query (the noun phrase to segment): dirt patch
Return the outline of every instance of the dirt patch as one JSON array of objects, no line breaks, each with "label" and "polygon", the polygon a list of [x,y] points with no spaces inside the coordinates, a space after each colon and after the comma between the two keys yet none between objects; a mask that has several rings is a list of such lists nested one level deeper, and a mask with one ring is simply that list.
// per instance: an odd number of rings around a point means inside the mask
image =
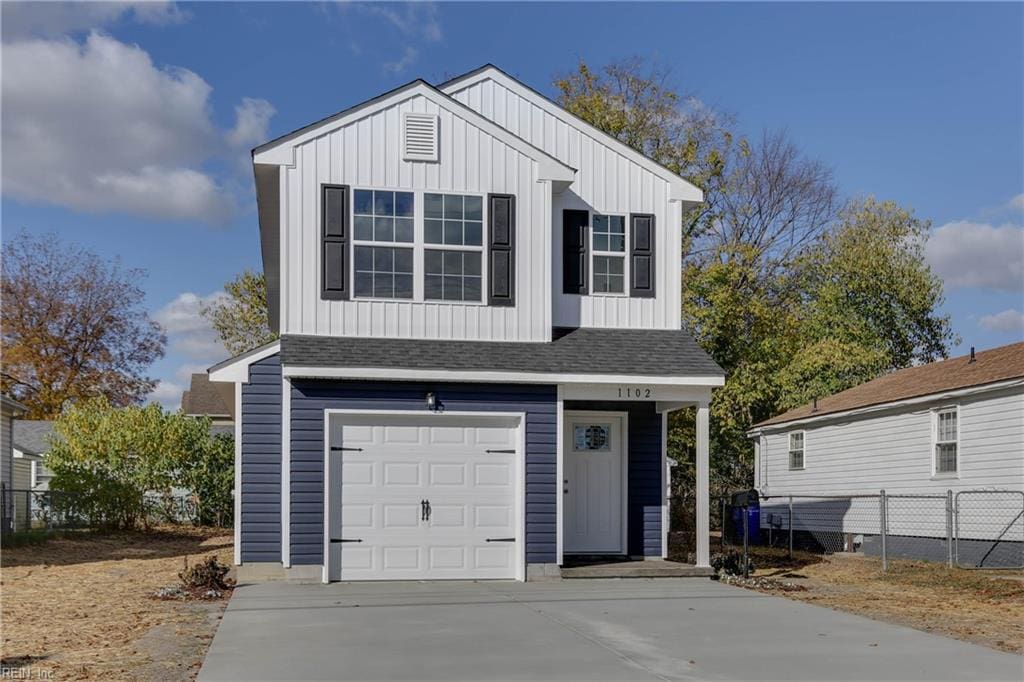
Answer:
[{"label": "dirt patch", "polygon": [[[753,547],[752,555],[756,568],[755,577],[768,579],[753,589],[952,637],[1008,652],[1024,654],[1024,583],[1017,579],[1022,573],[952,569],[934,562],[894,560],[889,562],[889,572],[882,572],[880,559],[846,554],[823,556],[797,552],[793,560],[788,559],[786,551]],[[804,590],[773,589],[770,578],[804,586]]]},{"label": "dirt patch", "polygon": [[52,672],[52,679],[101,679],[174,680],[194,678],[226,604],[226,599],[202,602],[152,599],[156,589],[176,583],[187,556],[190,563],[212,554],[229,564],[232,557],[232,536],[225,529],[161,528],[151,533],[86,534],[57,538],[43,544],[4,550],[0,560],[2,600],[2,654],[4,667],[23,667],[22,671]]}]

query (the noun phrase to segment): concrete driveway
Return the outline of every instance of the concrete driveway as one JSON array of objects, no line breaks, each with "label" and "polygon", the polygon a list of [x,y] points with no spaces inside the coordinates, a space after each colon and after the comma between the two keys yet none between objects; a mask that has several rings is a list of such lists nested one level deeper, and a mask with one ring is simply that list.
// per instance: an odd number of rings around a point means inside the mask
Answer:
[{"label": "concrete driveway", "polygon": [[946,680],[1022,680],[1024,658],[901,627],[694,578],[647,580],[587,580],[546,583],[376,583],[317,585],[264,584],[240,587],[234,594],[202,668],[199,680],[682,680],[705,679],[778,680]]}]

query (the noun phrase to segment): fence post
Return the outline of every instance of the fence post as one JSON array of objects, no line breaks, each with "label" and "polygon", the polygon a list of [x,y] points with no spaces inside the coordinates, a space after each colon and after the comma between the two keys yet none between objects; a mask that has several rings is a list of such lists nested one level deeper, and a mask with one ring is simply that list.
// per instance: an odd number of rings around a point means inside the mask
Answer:
[{"label": "fence post", "polygon": [[720,500],[721,522],[720,543],[720,548],[723,552],[726,544],[726,498],[722,497]]},{"label": "fence post", "polygon": [[788,521],[787,523],[788,527],[788,555],[791,560],[793,557],[793,496],[789,494],[788,503]]},{"label": "fence post", "polygon": [[946,511],[947,545],[948,553],[947,566],[952,569],[954,565],[953,534],[953,494],[952,490],[947,490]]},{"label": "fence post", "polygon": [[25,491],[25,531],[31,530],[31,491]]},{"label": "fence post", "polygon": [[880,492],[880,532],[881,548],[882,568],[883,572],[887,571],[888,566],[886,540],[887,528],[887,500],[885,491],[883,488]]}]

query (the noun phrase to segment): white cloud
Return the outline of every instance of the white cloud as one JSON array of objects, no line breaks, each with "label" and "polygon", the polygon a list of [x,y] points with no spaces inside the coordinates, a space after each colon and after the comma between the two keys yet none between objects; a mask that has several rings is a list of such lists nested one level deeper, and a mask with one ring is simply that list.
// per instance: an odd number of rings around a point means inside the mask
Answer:
[{"label": "white cloud", "polygon": [[221,291],[204,296],[189,292],[183,293],[155,313],[154,318],[167,332],[170,351],[195,359],[213,364],[229,355],[207,319],[200,313],[203,308],[227,296],[225,292]]},{"label": "white cloud", "polygon": [[979,321],[979,326],[989,331],[1006,332],[1024,332],[1024,312],[1013,309],[1008,309],[995,314],[983,316]]},{"label": "white cloud", "polygon": [[948,289],[965,288],[982,288],[1013,292],[1024,290],[1024,228],[1014,225],[993,226],[989,224],[964,221],[959,221],[946,224],[934,230],[925,247],[926,258],[933,269],[943,280]]},{"label": "white cloud", "polygon": [[406,36],[420,38],[430,42],[439,42],[443,37],[440,23],[438,19],[438,7],[436,3],[428,2],[409,2],[401,5],[378,3],[357,4],[360,8],[384,18]]},{"label": "white cloud", "polygon": [[202,169],[206,160],[239,155],[233,141],[247,142],[260,132],[264,133],[273,109],[265,100],[245,99],[236,111],[239,120],[231,131],[218,130],[211,120],[209,98],[212,87],[196,73],[182,68],[156,66],[145,50],[93,31],[82,44],[72,39],[26,39],[3,44],[3,193],[21,200],[53,203],[76,210],[95,212],[124,212],[149,218],[197,220],[213,224],[225,223],[237,211],[238,199],[225,183]]},{"label": "white cloud", "polygon": [[236,108],[236,123],[227,136],[228,143],[233,146],[247,149],[267,141],[269,121],[275,112],[274,107],[266,100],[246,97]]},{"label": "white cloud", "polygon": [[22,36],[54,36],[76,31],[86,30],[109,25],[128,16],[142,24],[164,25],[181,23],[188,19],[188,13],[172,2],[150,0],[139,2],[4,2],[0,11],[2,15],[3,35],[4,40]]},{"label": "white cloud", "polygon": [[175,410],[180,407],[182,392],[184,389],[184,385],[169,381],[164,380],[160,380],[148,397],[150,401],[159,403],[164,408],[170,410]]},{"label": "white cloud", "polygon": [[404,51],[402,56],[399,60],[391,62],[384,62],[383,67],[384,71],[391,73],[398,74],[404,73],[415,61],[418,56],[418,50],[412,47],[407,46]]},{"label": "white cloud", "polygon": [[1012,210],[1019,211],[1024,211],[1024,193],[1020,193],[1014,197],[1008,202],[1007,207]]}]

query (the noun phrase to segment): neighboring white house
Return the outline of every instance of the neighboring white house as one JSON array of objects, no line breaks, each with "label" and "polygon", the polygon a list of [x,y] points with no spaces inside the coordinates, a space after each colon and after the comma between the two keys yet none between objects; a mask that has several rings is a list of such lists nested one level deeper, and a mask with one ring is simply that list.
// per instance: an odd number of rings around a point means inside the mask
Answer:
[{"label": "neighboring white house", "polygon": [[49,440],[54,432],[53,422],[46,420],[16,420],[13,426],[14,488],[18,490],[31,490],[39,492],[48,490],[52,472],[44,466],[43,460],[50,448]]},{"label": "neighboring white house", "polygon": [[669,411],[696,407],[696,573],[709,569],[708,512],[709,402],[712,388],[724,384],[724,374],[681,325],[681,217],[703,200],[701,191],[672,171],[595,128],[490,64],[435,87],[419,79],[255,148],[253,162],[270,326],[281,339],[211,368],[210,381],[228,387],[236,429],[236,557],[240,576],[277,575],[302,580],[519,579],[557,575],[567,556],[601,554],[660,559],[667,554],[668,476],[665,430]]},{"label": "neighboring white house", "polygon": [[[761,506],[762,528],[786,512],[790,495],[812,510],[794,510],[794,526],[808,530],[833,529],[848,533],[878,533],[878,499],[853,499],[846,502],[817,502],[800,496],[878,495],[883,488],[895,501],[886,526],[891,534],[946,539],[945,504],[938,496],[976,490],[1024,491],[1024,343],[1019,343],[898,371],[756,424],[748,434],[755,440],[755,486],[766,499]],[[972,505],[990,505],[989,521],[976,523],[969,532],[975,539],[1020,538],[1024,495],[977,495]],[[936,499],[894,497],[901,495],[934,495]]]},{"label": "neighboring white house", "polygon": [[0,489],[2,493],[3,503],[0,509],[0,524],[5,532],[12,528],[11,523],[13,516],[14,501],[10,493],[14,483],[13,438],[13,425],[16,417],[24,413],[26,408],[16,401],[0,394]]}]

